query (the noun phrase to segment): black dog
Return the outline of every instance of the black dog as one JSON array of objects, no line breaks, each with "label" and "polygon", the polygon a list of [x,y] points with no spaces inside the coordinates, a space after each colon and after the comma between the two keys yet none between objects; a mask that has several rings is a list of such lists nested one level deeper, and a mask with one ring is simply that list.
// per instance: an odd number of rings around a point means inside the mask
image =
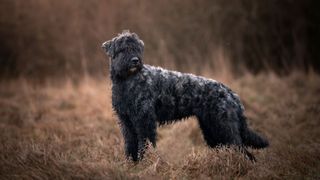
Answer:
[{"label": "black dog", "polygon": [[197,117],[205,140],[210,147],[215,147],[219,145],[235,145],[245,152],[251,160],[255,158],[243,147],[248,146],[255,148],[264,148],[268,146],[268,141],[259,136],[248,128],[244,114],[244,109],[238,96],[227,87],[219,82],[190,74],[186,74],[168,70],[143,64],[142,59],[144,44],[135,33],[126,31],[109,41],[105,42],[102,46],[110,57],[111,61],[110,69],[112,82],[112,101],[113,107],[119,117],[122,131],[125,141],[126,154],[129,159],[131,156],[133,161],[142,160],[146,147],[146,141],[149,140],[155,148],[156,142],[156,135],[157,121],[160,125],[177,121],[192,116]]}]

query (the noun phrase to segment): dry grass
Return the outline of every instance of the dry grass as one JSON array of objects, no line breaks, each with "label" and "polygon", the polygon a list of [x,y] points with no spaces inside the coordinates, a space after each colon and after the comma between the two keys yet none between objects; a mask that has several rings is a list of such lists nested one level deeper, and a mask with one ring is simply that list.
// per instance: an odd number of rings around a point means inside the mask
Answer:
[{"label": "dry grass", "polygon": [[205,146],[196,121],[190,120],[159,128],[158,145],[157,149],[150,148],[145,159],[139,164],[134,164],[125,160],[123,146],[123,141],[117,123],[117,118],[111,109],[110,90],[110,82],[103,80],[93,80],[88,78],[76,84],[69,81],[63,82],[49,82],[41,85],[25,80],[20,80],[0,82],[0,179],[44,179],[48,178],[67,179],[75,178],[90,179],[183,179],[240,178],[253,179],[260,178],[275,179],[292,178],[296,179],[305,178],[316,179],[320,178],[320,128],[320,78],[316,75],[302,75],[297,73],[287,77],[279,78],[271,74],[260,75],[256,77],[248,75],[236,80],[226,80],[227,84],[240,94],[244,102],[250,126],[266,135],[272,144],[269,149],[253,152],[259,161],[254,164],[244,159],[242,155],[229,149],[209,149]]}]

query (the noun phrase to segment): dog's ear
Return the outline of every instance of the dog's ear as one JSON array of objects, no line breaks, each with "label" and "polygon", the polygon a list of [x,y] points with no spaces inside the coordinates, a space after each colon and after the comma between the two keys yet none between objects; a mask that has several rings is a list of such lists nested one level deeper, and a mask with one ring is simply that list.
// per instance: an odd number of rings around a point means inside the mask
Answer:
[{"label": "dog's ear", "polygon": [[101,47],[102,47],[109,56],[112,57],[112,40],[110,40],[105,42],[104,42]]},{"label": "dog's ear", "polygon": [[144,46],[144,42],[141,40],[139,40],[139,44],[140,43],[143,48]]},{"label": "dog's ear", "polygon": [[144,43],[139,37],[136,33],[132,33],[132,36],[136,39],[138,40],[139,44],[143,47],[144,47]]}]

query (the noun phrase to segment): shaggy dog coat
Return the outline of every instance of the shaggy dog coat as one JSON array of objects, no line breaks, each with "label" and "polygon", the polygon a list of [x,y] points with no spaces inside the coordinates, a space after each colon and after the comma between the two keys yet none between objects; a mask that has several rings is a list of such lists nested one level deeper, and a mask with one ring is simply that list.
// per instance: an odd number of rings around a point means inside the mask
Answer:
[{"label": "shaggy dog coat", "polygon": [[131,33],[126,31],[111,40],[104,43],[103,47],[109,56],[111,61],[110,69],[112,82],[112,101],[113,107],[119,118],[122,131],[125,141],[125,148],[127,157],[135,161],[142,159],[145,151],[147,139],[156,147],[156,132],[157,124],[161,125],[174,122],[192,116],[196,116],[204,138],[207,144],[211,147],[215,147],[221,145],[235,145],[243,150],[251,160],[255,158],[243,147],[248,146],[255,148],[263,148],[268,146],[268,142],[248,128],[244,114],[244,108],[237,94],[221,83],[216,81],[195,75],[166,70],[161,68],[143,64],[142,59],[144,44],[135,33]]}]

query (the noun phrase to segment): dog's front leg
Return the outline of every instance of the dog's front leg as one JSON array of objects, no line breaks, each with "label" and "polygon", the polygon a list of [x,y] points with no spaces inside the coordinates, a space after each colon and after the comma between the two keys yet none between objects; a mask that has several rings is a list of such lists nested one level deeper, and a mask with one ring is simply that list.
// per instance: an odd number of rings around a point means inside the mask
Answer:
[{"label": "dog's front leg", "polygon": [[138,140],[138,151],[139,157],[138,155],[139,160],[142,160],[145,152],[146,147],[146,143],[148,139],[152,144],[155,148],[156,144],[156,120],[155,115],[152,110],[152,108],[148,108],[150,109],[141,109],[137,114],[139,115],[135,117],[134,120],[133,124],[134,124],[136,129]]},{"label": "dog's front leg", "polygon": [[121,130],[124,138],[125,144],[125,152],[126,156],[129,160],[131,157],[133,161],[137,161],[138,159],[138,139],[137,134],[135,128],[132,123],[128,117],[128,116],[123,115],[119,115],[120,121]]}]

